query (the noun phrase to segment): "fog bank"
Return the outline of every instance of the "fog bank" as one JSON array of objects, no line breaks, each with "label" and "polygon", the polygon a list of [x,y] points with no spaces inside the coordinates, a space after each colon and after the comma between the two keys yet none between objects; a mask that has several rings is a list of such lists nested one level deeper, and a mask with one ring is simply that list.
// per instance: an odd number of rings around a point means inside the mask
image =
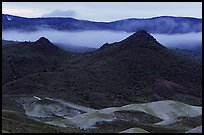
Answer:
[{"label": "fog bank", "polygon": [[[111,31],[77,31],[72,32],[68,31],[48,30],[39,31],[33,32],[22,32],[15,30],[10,30],[8,31],[3,31],[2,34],[2,38],[6,40],[23,41],[35,41],[39,39],[39,38],[43,36],[49,39],[51,42],[56,43],[62,44],[65,46],[67,45],[82,46],[94,48],[98,48],[104,44],[105,43],[111,43],[120,41],[126,38],[132,34],[134,33],[121,32]],[[160,34],[152,34],[157,40],[159,42],[165,46],[167,47],[180,48],[193,48],[197,46],[201,46],[202,44],[202,32],[197,33],[177,34],[172,35]]]}]

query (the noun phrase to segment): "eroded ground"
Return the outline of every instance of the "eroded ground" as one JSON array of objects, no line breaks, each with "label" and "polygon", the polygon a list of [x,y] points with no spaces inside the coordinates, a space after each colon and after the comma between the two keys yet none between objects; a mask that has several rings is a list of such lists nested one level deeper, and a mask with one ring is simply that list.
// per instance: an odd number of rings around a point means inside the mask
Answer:
[{"label": "eroded ground", "polygon": [[202,107],[188,105],[180,102],[169,100],[146,103],[138,104],[131,104],[119,107],[113,107],[101,109],[99,110],[67,102],[63,100],[50,97],[42,96],[41,97],[37,96],[10,96],[6,97],[6,95],[3,99],[2,120],[2,132],[115,132],[126,133],[124,132],[133,133],[149,133],[147,132],[154,133],[175,132],[179,133],[183,132],[202,132],[202,111]]}]

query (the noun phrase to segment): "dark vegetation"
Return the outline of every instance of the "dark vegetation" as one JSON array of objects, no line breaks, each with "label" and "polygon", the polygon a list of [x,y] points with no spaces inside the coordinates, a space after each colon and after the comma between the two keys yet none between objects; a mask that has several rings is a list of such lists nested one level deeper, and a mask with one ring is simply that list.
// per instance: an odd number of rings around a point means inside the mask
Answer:
[{"label": "dark vegetation", "polygon": [[195,58],[201,61],[202,59],[202,46],[198,47],[190,49],[179,49],[177,48],[172,50],[174,50],[179,53],[182,53],[183,55]]},{"label": "dark vegetation", "polygon": [[[99,49],[93,52],[81,54],[68,52],[62,50],[54,45],[45,38],[41,38],[35,42],[25,42],[14,45],[2,46],[2,70],[3,74],[2,81],[3,88],[2,95],[19,95],[23,94],[32,95],[42,95],[61,98],[71,102],[95,108],[101,108],[113,106],[120,106],[132,103],[138,103],[172,99],[178,101],[193,105],[202,105],[202,63],[196,59],[185,56],[174,52],[166,48],[159,43],[150,35],[145,31],[138,31],[123,41],[110,44],[105,44]],[[183,100],[183,97],[188,97],[187,100]]]}]

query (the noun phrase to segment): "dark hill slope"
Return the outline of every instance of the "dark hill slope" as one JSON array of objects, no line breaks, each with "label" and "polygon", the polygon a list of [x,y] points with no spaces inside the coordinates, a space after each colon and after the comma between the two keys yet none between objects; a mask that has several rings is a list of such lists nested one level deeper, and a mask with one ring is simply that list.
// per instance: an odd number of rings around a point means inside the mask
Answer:
[{"label": "dark hill slope", "polygon": [[3,94],[32,94],[50,96],[61,98],[63,98],[68,101],[96,108],[102,108],[110,106],[120,106],[125,104],[146,102],[171,99],[194,105],[200,105],[201,101],[202,89],[201,85],[202,77],[202,64],[193,59],[190,59],[181,55],[179,55],[166,48],[159,43],[150,35],[145,31],[139,31],[122,41],[111,44],[106,44],[96,51],[92,53],[81,54],[72,58],[54,71],[48,72],[38,73],[23,77],[12,83],[4,85],[3,90]]},{"label": "dark hill slope", "polygon": [[64,62],[65,58],[69,58],[70,54],[71,53],[66,53],[62,50],[56,46],[51,43],[50,41],[43,37],[41,38],[35,42],[21,42],[17,43],[14,45],[10,45],[2,46],[2,53],[3,51],[2,60],[2,65],[3,79],[2,84],[9,83],[7,82],[13,81],[22,77],[26,75],[38,72],[53,71],[57,68]]}]

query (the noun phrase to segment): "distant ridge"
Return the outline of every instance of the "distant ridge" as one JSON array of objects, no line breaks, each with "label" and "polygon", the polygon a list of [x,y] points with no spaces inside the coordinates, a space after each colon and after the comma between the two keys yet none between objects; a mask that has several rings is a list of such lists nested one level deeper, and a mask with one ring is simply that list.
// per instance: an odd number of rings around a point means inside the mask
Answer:
[{"label": "distant ridge", "polygon": [[142,19],[132,18],[120,20],[109,22],[97,22],[85,20],[80,20],[68,17],[66,18],[58,17],[28,18],[15,16],[6,14],[2,14],[2,30],[17,29],[19,29],[25,31],[33,31],[45,29],[66,30],[72,30],[70,31],[81,30],[109,30],[118,31],[133,32],[137,31],[141,29],[144,29],[151,33],[160,33],[169,34],[182,33],[197,32],[201,32],[202,30],[202,19],[187,17],[162,16],[150,18]]}]

